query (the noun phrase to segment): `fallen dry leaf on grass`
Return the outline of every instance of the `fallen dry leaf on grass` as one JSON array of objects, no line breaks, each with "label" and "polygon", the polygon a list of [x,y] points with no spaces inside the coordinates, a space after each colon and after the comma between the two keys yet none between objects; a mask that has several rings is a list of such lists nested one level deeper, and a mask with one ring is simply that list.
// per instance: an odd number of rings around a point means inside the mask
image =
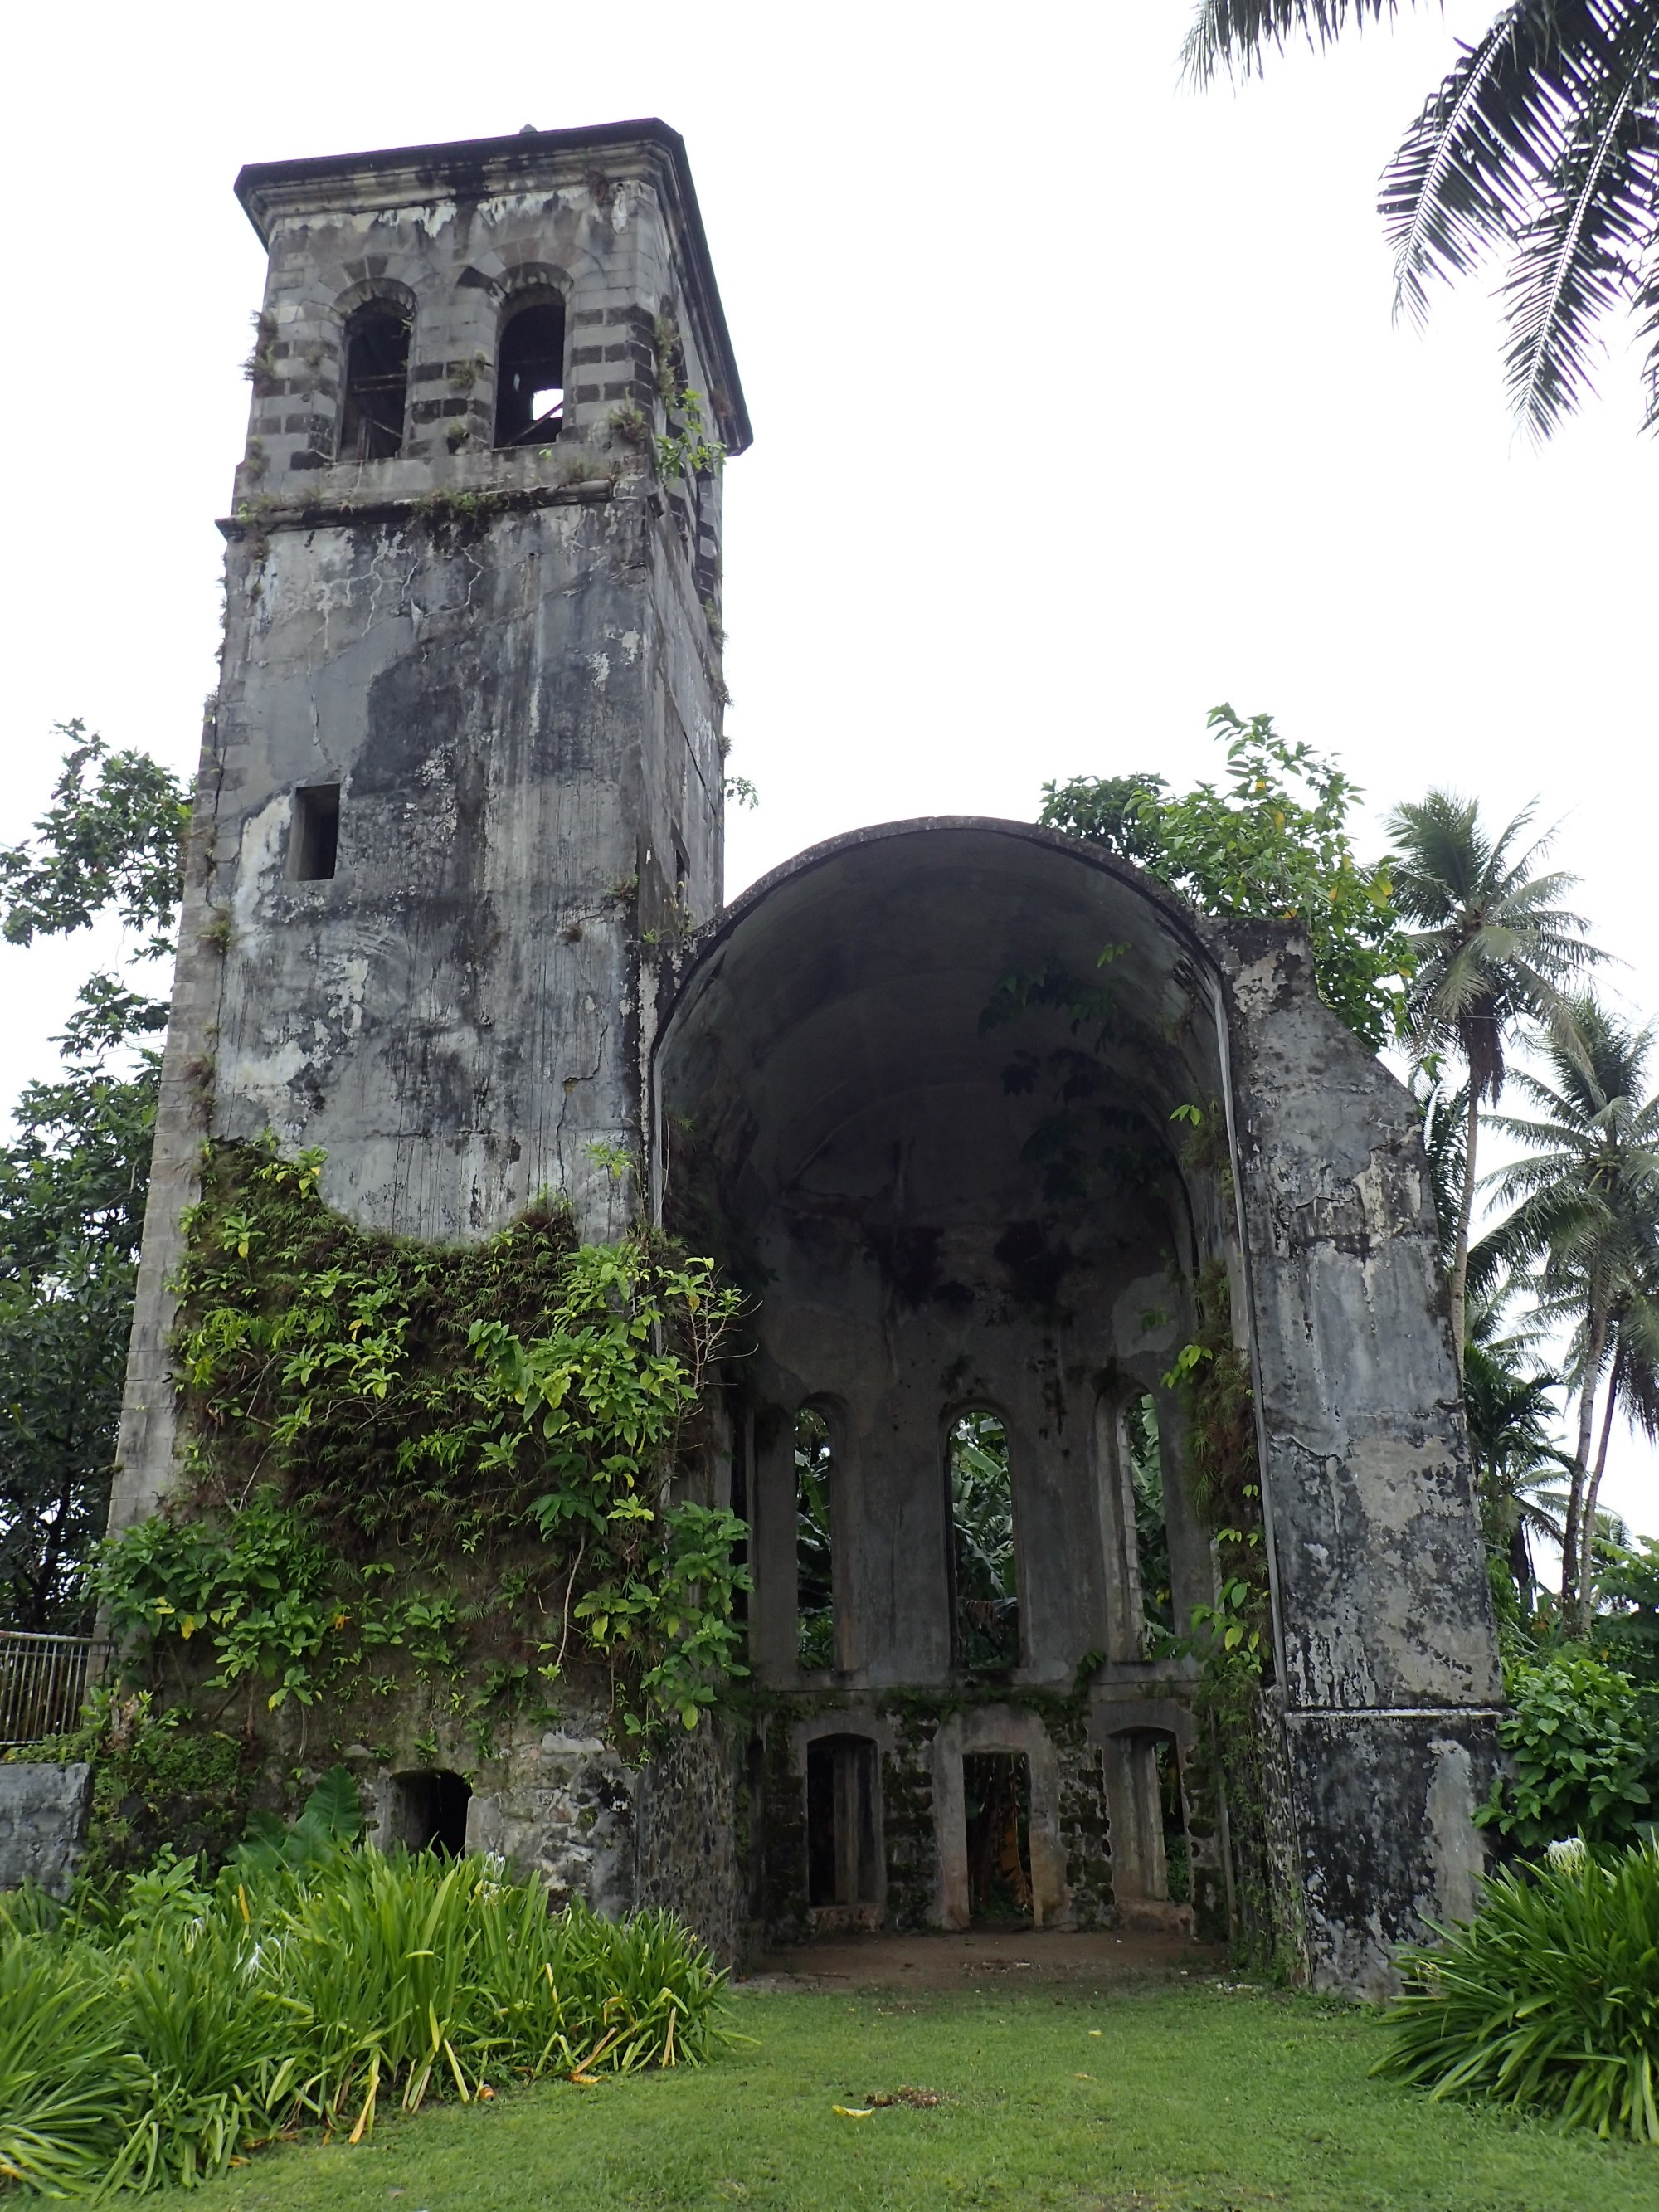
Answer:
[{"label": "fallen dry leaf on grass", "polygon": [[942,2102],[939,2094],[927,2089],[902,2085],[895,2091],[869,2094],[866,2101],[871,2108],[894,2106],[902,2105],[919,2109],[936,2107]]}]

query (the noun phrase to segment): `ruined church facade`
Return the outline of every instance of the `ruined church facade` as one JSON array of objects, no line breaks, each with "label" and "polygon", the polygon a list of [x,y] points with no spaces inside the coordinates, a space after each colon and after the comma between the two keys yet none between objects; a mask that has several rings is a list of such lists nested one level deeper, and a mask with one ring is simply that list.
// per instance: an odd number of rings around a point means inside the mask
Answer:
[{"label": "ruined church facade", "polygon": [[[607,1908],[676,1903],[726,1953],[843,1927],[963,1927],[994,1905],[1050,1927],[1265,1919],[1282,1951],[1316,1984],[1382,1987],[1391,1945],[1471,1906],[1502,1692],[1418,1117],[1406,1091],[1320,1002],[1293,930],[1204,923],[1123,862],[1029,824],[956,817],[878,826],[813,848],[724,906],[720,468],[661,454],[665,389],[701,396],[704,440],[740,457],[750,431],[682,142],[647,122],[251,167],[237,191],[270,255],[247,447],[231,506],[222,683],[204,744],[112,1526],[136,1522],[169,1494],[183,1445],[169,1354],[172,1294],[205,1135],[321,1150],[325,1200],[356,1223],[448,1244],[484,1237],[556,1192],[592,1240],[650,1215],[711,1249],[751,1295],[751,1338],[722,1389],[706,1489],[749,1524],[748,1682],[740,1709],[641,1768],[580,1711],[479,1754],[401,1741],[357,1765],[388,1836],[457,1819],[456,1840],[506,1850]],[[1179,1354],[1218,1314],[1249,1387],[1273,1660],[1243,1759],[1170,1634],[1217,1597],[1217,1539]],[[954,1515],[979,1453],[1000,1465],[1012,1498],[1003,1583],[980,1592]],[[817,1481],[818,1557],[803,1562],[803,1482]]]}]

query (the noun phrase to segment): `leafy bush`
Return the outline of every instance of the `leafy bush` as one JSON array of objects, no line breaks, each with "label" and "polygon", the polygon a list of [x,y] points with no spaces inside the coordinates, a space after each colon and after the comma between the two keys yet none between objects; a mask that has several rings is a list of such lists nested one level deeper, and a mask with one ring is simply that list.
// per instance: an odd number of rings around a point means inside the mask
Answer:
[{"label": "leafy bush", "polygon": [[1498,1782],[1475,1818],[1526,1850],[1578,1833],[1595,1844],[1632,1840],[1650,1810],[1656,1760],[1653,1723],[1642,1692],[1632,1679],[1581,1647],[1571,1647],[1509,1668],[1505,1686],[1512,1711],[1500,1726],[1500,1739],[1515,1760],[1515,1778]]},{"label": "leafy bush", "polygon": [[[559,1680],[568,1661],[605,1665],[631,1733],[677,1720],[690,1729],[744,1669],[735,1595],[748,1582],[736,1552],[747,1530],[727,1510],[668,1500],[671,1479],[696,1453],[711,1367],[742,1304],[705,1261],[645,1233],[610,1246],[579,1246],[564,1213],[548,1211],[464,1249],[428,1246],[356,1229],[322,1203],[320,1152],[283,1160],[268,1146],[218,1146],[209,1155],[202,1202],[190,1212],[173,1352],[185,1399],[191,1493],[104,1545],[97,1589],[123,1645],[188,1676],[186,1646],[204,1654],[195,1686],[248,1698],[263,1685],[267,1709],[383,1695],[399,1673],[471,1681],[477,1712],[506,1687],[527,1695]],[[501,1618],[523,1624],[503,1656]]]},{"label": "leafy bush", "polygon": [[361,2139],[388,2102],[414,2112],[428,2098],[494,2096],[496,2085],[555,2074],[574,2079],[707,2058],[718,2039],[721,1972],[689,1933],[666,1914],[647,1913],[613,1925],[578,1904],[555,1914],[537,1880],[509,1878],[498,1861],[340,1848],[338,1807],[313,1802],[313,1832],[287,1858],[266,1838],[204,1883],[198,1861],[167,1858],[128,1885],[122,1910],[87,1895],[61,1915],[27,1895],[0,1904],[0,2179],[70,2196],[195,2183],[291,2128],[317,2122]]},{"label": "leafy bush", "polygon": [[1347,823],[1362,794],[1334,763],[1278,736],[1267,714],[1243,719],[1225,704],[1211,710],[1208,725],[1227,745],[1228,788],[1201,781],[1185,793],[1171,794],[1164,778],[1149,772],[1109,779],[1085,777],[1045,786],[1040,822],[1133,860],[1205,913],[1299,921],[1309,935],[1320,995],[1369,1045],[1380,1048],[1392,1032],[1399,1005],[1398,978],[1411,972],[1413,954],[1392,905],[1387,869],[1363,866],[1354,854]]},{"label": "leafy bush", "polygon": [[1434,1948],[1408,1951],[1401,1960],[1406,1990],[1389,2015],[1395,2028],[1395,2048],[1376,2069],[1427,2087],[1437,2099],[1473,2094],[1558,2117],[1563,2124],[1659,2144],[1659,1847],[1650,1844],[1631,1849],[1606,1866],[1584,1844],[1558,1845],[1540,1868],[1501,1871],[1489,1884],[1480,1916]]},{"label": "leafy bush", "polygon": [[1659,1687],[1659,1539],[1639,1536],[1630,1548],[1616,1547],[1599,1578],[1599,1594],[1605,1606],[1592,1620],[1594,1643],[1614,1665],[1649,1688]]}]

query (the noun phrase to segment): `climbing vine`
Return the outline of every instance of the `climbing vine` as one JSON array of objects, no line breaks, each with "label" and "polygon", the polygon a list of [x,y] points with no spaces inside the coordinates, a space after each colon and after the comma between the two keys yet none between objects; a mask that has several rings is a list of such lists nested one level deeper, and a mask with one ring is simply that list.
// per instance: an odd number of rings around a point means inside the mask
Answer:
[{"label": "climbing vine", "polygon": [[1194,1716],[1206,1734],[1226,1802],[1234,1881],[1236,1950],[1241,1957],[1265,1964],[1273,1953],[1273,1918],[1270,1893],[1268,1789],[1264,1761],[1261,1690],[1273,1665],[1271,1611],[1252,1386],[1248,1362],[1234,1335],[1229,1279],[1224,1261],[1216,1258],[1200,1268],[1192,1286],[1196,1328],[1162,1381],[1184,1398],[1188,1421],[1189,1499],[1196,1516],[1211,1532],[1217,1569],[1214,1601],[1193,1607],[1186,1632],[1164,1647],[1198,1662]]},{"label": "climbing vine", "polygon": [[574,1662],[602,1665],[625,1726],[639,1735],[672,1716],[690,1728],[741,1668],[734,1598],[747,1579],[735,1556],[745,1528],[729,1511],[671,1499],[671,1480],[702,1450],[704,1394],[740,1303],[706,1262],[646,1233],[611,1246],[580,1245],[563,1211],[544,1206],[481,1245],[448,1249],[357,1230],[320,1200],[321,1153],[282,1158],[271,1146],[211,1147],[201,1202],[189,1212],[173,1351],[189,1444],[182,1496],[104,1547],[99,1583],[116,1632],[146,1651],[158,1673],[202,1681],[201,1649],[212,1654],[205,1690],[278,1707],[386,1696],[410,1674],[445,1682],[489,1731],[490,1711],[546,1695]]}]

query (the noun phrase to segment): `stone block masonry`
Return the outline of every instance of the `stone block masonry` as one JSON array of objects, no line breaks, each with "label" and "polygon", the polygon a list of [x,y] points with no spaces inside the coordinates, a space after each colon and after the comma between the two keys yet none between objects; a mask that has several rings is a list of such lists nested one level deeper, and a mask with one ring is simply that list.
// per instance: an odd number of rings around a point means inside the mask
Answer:
[{"label": "stone block masonry", "polygon": [[84,1763],[58,1764],[33,1761],[0,1764],[0,1890],[15,1889],[30,1882],[60,1899],[67,1895],[76,1869],[86,1830],[90,1793],[91,1769]]}]

